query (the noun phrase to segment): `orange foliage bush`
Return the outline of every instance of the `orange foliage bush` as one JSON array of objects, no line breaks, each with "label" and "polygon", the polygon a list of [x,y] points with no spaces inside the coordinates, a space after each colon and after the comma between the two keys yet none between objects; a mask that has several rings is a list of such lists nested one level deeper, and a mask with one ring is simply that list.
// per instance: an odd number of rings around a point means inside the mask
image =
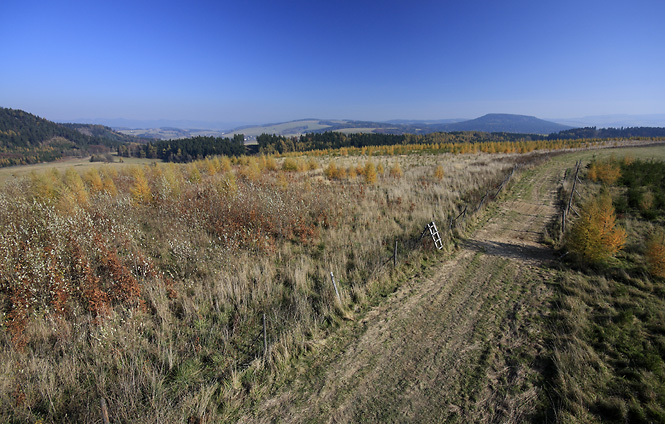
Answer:
[{"label": "orange foliage bush", "polygon": [[604,184],[613,185],[621,176],[621,170],[619,165],[612,160],[608,160],[606,161],[594,161],[590,163],[588,171],[588,177],[593,181],[599,181]]},{"label": "orange foliage bush", "polygon": [[568,236],[567,247],[584,261],[594,263],[601,262],[615,255],[624,246],[626,239],[626,231],[616,225],[616,217],[611,197],[607,194],[602,194],[583,205],[579,218],[574,223]]}]

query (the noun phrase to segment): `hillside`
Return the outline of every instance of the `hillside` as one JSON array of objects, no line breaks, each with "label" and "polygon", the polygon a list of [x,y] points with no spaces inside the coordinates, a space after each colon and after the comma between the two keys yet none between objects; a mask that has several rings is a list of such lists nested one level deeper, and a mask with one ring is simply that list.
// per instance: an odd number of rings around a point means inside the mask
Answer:
[{"label": "hillside", "polygon": [[141,138],[130,135],[124,134],[107,126],[96,124],[66,123],[56,124],[69,128],[74,129],[83,134],[91,137],[101,139],[112,145],[116,145],[121,143],[125,143],[141,141]]},{"label": "hillside", "polygon": [[570,129],[571,127],[540,119],[532,116],[508,114],[487,114],[483,116],[472,120],[436,126],[431,126],[440,131],[472,131],[495,132],[521,133],[530,134],[549,134]]},{"label": "hillside", "polygon": [[53,161],[65,156],[76,156],[107,152],[123,143],[138,140],[118,133],[109,128],[98,125],[70,124],[58,124],[24,111],[6,108],[0,108],[0,166],[6,166]]},{"label": "hillside", "polygon": [[528,134],[548,134],[571,129],[572,127],[555,123],[530,116],[507,114],[488,114],[472,120],[455,120],[451,119],[431,120],[394,120],[383,122],[347,120],[322,120],[312,119],[237,128],[224,135],[242,133],[251,138],[255,137],[261,134],[272,134],[284,136],[293,136],[308,133],[319,133],[329,131],[347,133],[422,134],[437,132],[478,131],[489,133],[494,132]]}]

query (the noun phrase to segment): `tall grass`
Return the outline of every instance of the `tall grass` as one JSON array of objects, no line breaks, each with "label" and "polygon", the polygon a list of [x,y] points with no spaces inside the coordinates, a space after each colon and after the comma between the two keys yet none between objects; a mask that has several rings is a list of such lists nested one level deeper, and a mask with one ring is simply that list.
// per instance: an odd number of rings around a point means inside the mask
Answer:
[{"label": "tall grass", "polygon": [[[418,236],[428,222],[458,215],[467,196],[500,183],[519,155],[446,155],[379,157],[319,157],[315,160],[259,158],[209,159],[187,165],[154,165],[115,170],[102,167],[82,174],[51,172],[13,181],[0,194],[0,304],[2,311],[0,338],[0,415],[3,421],[99,421],[99,398],[106,397],[114,422],[182,422],[193,416],[217,421],[231,418],[269,382],[291,358],[317,346],[317,340],[367,304],[376,293],[391,285],[391,269],[385,265],[397,238],[405,244]],[[361,169],[365,177],[356,179],[325,177],[333,162],[338,169]],[[342,304],[338,303],[329,279],[331,270],[337,278]],[[264,351],[262,332],[263,313],[266,317],[269,349]]]}]

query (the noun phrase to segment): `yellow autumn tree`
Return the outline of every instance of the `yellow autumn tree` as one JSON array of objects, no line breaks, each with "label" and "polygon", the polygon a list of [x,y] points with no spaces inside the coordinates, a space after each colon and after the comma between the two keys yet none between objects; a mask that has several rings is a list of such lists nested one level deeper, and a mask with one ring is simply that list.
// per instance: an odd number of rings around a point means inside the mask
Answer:
[{"label": "yellow autumn tree", "polygon": [[130,191],[133,199],[136,204],[149,204],[152,199],[152,193],[147,179],[143,168],[139,167],[134,167],[131,171],[134,181]]},{"label": "yellow autumn tree", "polygon": [[68,168],[65,173],[63,180],[65,186],[70,190],[73,195],[74,200],[76,201],[79,206],[87,206],[89,201],[89,195],[86,189],[85,184],[79,173],[72,168]]},{"label": "yellow autumn tree", "polygon": [[645,255],[649,271],[653,275],[661,278],[665,278],[665,235],[662,233],[651,238],[647,245],[647,249]]},{"label": "yellow autumn tree", "polygon": [[605,161],[594,161],[590,163],[587,176],[593,181],[599,181],[604,184],[612,185],[621,177],[621,170],[619,165],[613,160],[612,159]]},{"label": "yellow autumn tree", "polygon": [[377,175],[376,168],[373,162],[369,161],[368,161],[365,166],[364,170],[365,182],[369,184],[375,184],[377,181]]},{"label": "yellow autumn tree", "polygon": [[567,239],[567,248],[585,262],[594,263],[602,262],[614,256],[624,246],[626,239],[626,234],[625,230],[617,226],[615,212],[610,194],[605,193],[586,202],[581,209],[580,216],[573,225]]},{"label": "yellow autumn tree", "polygon": [[434,175],[436,179],[441,180],[443,180],[444,174],[444,170],[442,165],[439,165],[435,170],[435,171]]},{"label": "yellow autumn tree", "polygon": [[96,194],[103,190],[103,183],[100,175],[97,168],[91,168],[83,176],[84,180],[88,186],[91,193]]}]

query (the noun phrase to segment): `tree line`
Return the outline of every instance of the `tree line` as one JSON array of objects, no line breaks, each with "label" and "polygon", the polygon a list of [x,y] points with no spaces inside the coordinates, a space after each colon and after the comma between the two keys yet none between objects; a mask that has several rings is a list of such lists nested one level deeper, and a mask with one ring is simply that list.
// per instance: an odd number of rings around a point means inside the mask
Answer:
[{"label": "tree line", "polygon": [[265,154],[286,153],[300,151],[323,150],[356,147],[401,145],[412,144],[457,143],[469,142],[473,143],[517,141],[530,141],[543,139],[543,137],[535,135],[496,132],[498,133],[489,133],[474,131],[466,131],[445,133],[445,132],[425,134],[399,134],[377,133],[358,133],[346,134],[338,132],[327,131],[320,133],[310,133],[299,136],[290,137],[272,134],[264,134],[257,136],[257,140],[260,152]]},{"label": "tree line", "polygon": [[640,138],[652,138],[665,137],[665,128],[642,127],[636,128],[616,128],[599,129],[590,127],[562,131],[545,136],[545,135],[498,132],[463,131],[422,134],[355,133],[349,134],[330,131],[288,137],[274,134],[264,134],[257,136],[259,151],[265,154],[280,154],[292,152],[346,148],[376,146],[447,143],[467,143],[548,141],[565,140]]},{"label": "tree line", "polygon": [[118,155],[125,157],[136,157],[160,159],[169,162],[187,162],[212,156],[239,156],[246,153],[246,149],[244,143],[244,135],[240,134],[236,134],[232,138],[224,137],[200,136],[189,138],[153,141],[145,144],[118,145]]},{"label": "tree line", "polygon": [[650,138],[665,137],[665,128],[661,127],[638,127],[604,128],[598,129],[595,127],[585,127],[561,131],[548,136],[549,139],[604,139],[627,138]]}]

